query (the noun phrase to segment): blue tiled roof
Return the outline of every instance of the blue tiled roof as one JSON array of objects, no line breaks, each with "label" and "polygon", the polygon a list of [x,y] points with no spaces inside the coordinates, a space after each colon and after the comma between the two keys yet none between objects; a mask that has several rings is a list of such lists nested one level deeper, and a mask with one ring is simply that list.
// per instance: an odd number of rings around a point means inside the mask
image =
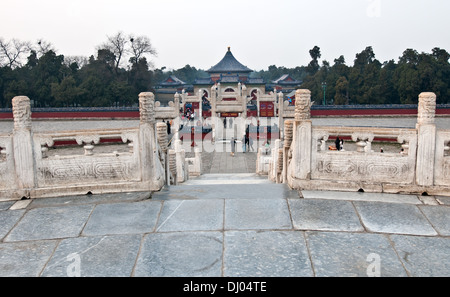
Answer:
[{"label": "blue tiled roof", "polygon": [[231,52],[230,48],[228,48],[228,50],[224,57],[219,63],[207,70],[208,73],[249,73],[253,71],[239,62],[238,62]]},{"label": "blue tiled roof", "polygon": [[[303,82],[293,79],[289,74],[285,74],[276,80],[272,81],[272,83],[282,85],[291,85],[300,84]],[[288,80],[288,78],[292,79],[293,80]]]},{"label": "blue tiled roof", "polygon": [[166,80],[162,81],[159,85],[164,86],[173,86],[186,85],[186,82],[183,81],[178,78],[174,75],[170,75]]},{"label": "blue tiled roof", "polygon": [[265,82],[263,78],[249,78],[246,83],[247,84],[265,84]]},{"label": "blue tiled roof", "polygon": [[193,84],[196,85],[211,85],[215,83],[210,79],[212,78],[196,78]]}]

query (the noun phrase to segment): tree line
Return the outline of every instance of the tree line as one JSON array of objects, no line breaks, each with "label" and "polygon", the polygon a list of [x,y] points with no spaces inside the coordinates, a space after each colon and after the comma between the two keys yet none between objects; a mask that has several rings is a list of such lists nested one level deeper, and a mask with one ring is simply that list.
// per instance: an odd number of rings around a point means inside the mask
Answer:
[{"label": "tree line", "polygon": [[[340,105],[357,104],[417,104],[419,93],[426,91],[436,92],[438,104],[450,104],[450,55],[445,49],[433,48],[430,53],[420,53],[413,49],[406,49],[396,63],[393,59],[382,63],[375,58],[375,53],[370,45],[356,55],[353,63],[350,67],[342,55],[336,59],[332,65],[326,59],[320,63],[321,54],[320,47],[316,46],[308,52],[312,58],[308,65],[291,68],[270,65],[267,70],[262,70],[251,73],[251,77],[263,78],[269,84],[283,75],[288,74],[295,79],[303,82],[300,87],[311,90],[313,99],[317,105],[328,104]],[[184,67],[176,70],[168,70],[164,67],[154,70],[155,81],[160,82],[172,74],[189,84],[194,82],[196,78],[209,76],[204,70],[198,69],[188,64]]]},{"label": "tree line", "polygon": [[138,93],[151,89],[153,82],[152,64],[147,58],[157,54],[148,37],[129,35],[120,32],[111,36],[107,36],[107,40],[97,47],[97,54],[89,57],[59,55],[51,43],[39,39],[35,44],[14,39],[9,41],[0,38],[0,108],[11,108],[11,100],[14,96],[27,95],[32,101],[33,107],[90,107],[131,106],[137,104]]},{"label": "tree line", "polygon": [[[207,73],[188,64],[182,68],[175,70],[169,70],[164,67],[156,70],[149,59],[158,55],[148,37],[129,35],[120,32],[107,37],[106,41],[98,46],[96,54],[89,57],[59,55],[50,42],[39,40],[34,44],[13,39],[9,41],[0,38],[0,108],[10,107],[12,97],[25,94],[31,98],[34,107],[91,107],[132,106],[137,104],[138,93],[145,91],[155,91],[155,86],[172,74],[191,85],[198,77],[208,77]],[[420,53],[413,49],[406,49],[396,63],[393,59],[383,63],[376,59],[373,49],[369,46],[356,55],[352,65],[347,64],[344,56],[337,57],[332,64],[324,59],[320,64],[321,50],[316,46],[308,52],[312,58],[308,65],[289,68],[272,65],[266,70],[256,71],[250,76],[263,78],[267,84],[285,74],[289,74],[294,78],[303,82],[300,87],[311,90],[313,100],[318,104],[417,104],[418,94],[424,91],[436,92],[438,103],[450,103],[450,55],[445,49],[433,48],[430,53]]]},{"label": "tree line", "polygon": [[320,56],[320,48],[316,47],[310,51],[312,60],[306,68],[307,74],[302,87],[310,89],[314,98],[322,98],[325,90],[326,103],[332,103],[337,105],[346,104],[417,104],[419,94],[424,91],[435,92],[437,96],[437,103],[445,104],[450,102],[450,66],[449,61],[450,55],[446,50],[434,47],[430,53],[420,53],[412,49],[408,49],[404,51],[398,62],[392,60],[382,63],[376,59],[372,47],[368,46],[361,52],[357,54],[352,66],[347,66],[343,55],[336,59],[333,65],[324,60],[319,68],[317,61]]}]

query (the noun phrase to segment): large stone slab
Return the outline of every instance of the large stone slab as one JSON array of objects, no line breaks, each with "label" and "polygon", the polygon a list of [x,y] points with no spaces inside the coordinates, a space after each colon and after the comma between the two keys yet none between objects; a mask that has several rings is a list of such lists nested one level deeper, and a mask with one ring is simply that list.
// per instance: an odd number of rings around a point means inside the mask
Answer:
[{"label": "large stone slab", "polygon": [[26,210],[17,210],[11,211],[0,211],[0,240],[7,235],[7,234],[23,215],[25,211]]},{"label": "large stone slab", "polygon": [[361,225],[358,217],[351,202],[347,201],[326,200],[320,199],[308,200],[310,199],[288,199],[290,207],[293,224],[295,229],[310,230],[339,231],[363,231],[364,229]]},{"label": "large stone slab", "polygon": [[435,196],[436,200],[441,204],[446,205],[450,205],[450,196]]},{"label": "large stone slab", "polygon": [[114,236],[69,238],[61,241],[52,257],[46,266],[42,276],[60,277],[69,276],[94,277],[127,277],[131,276],[141,241],[143,235],[116,235]]},{"label": "large stone slab", "polygon": [[405,267],[410,275],[416,277],[450,277],[450,238],[436,237],[423,237],[413,236],[391,235],[391,239],[398,254]]},{"label": "large stone slab", "polygon": [[303,197],[306,199],[327,199],[338,200],[361,201],[370,201],[381,202],[396,203],[419,204],[423,204],[416,195],[412,195],[379,193],[345,192],[335,191],[329,191],[307,190],[302,190]]},{"label": "large stone slab", "polygon": [[143,201],[141,202],[102,204],[96,206],[92,214],[83,231],[83,235],[89,236],[93,236],[113,234],[133,234],[150,232],[154,231],[156,223],[161,207],[161,201]]},{"label": "large stone slab", "polygon": [[94,206],[92,205],[76,205],[72,206],[65,206],[41,208],[33,209],[28,211],[5,239],[6,242],[15,241],[21,241],[47,239],[74,237],[79,236],[79,235],[89,216]]},{"label": "large stone slab", "polygon": [[29,207],[33,208],[53,206],[64,205],[89,204],[108,203],[115,202],[138,201],[147,199],[151,196],[149,192],[129,192],[127,193],[113,193],[93,195],[87,195],[69,196],[49,198],[44,198],[34,199]]},{"label": "large stone slab", "polygon": [[162,209],[157,229],[158,232],[175,231],[198,231],[223,230],[223,216],[224,200],[220,199],[213,199],[211,200],[178,200],[164,201],[163,209]]},{"label": "large stone slab", "polygon": [[231,199],[225,201],[225,229],[228,230],[236,229],[240,230],[247,229],[290,229],[292,228],[287,201],[284,199]]},{"label": "large stone slab", "polygon": [[17,242],[11,243],[0,243],[0,277],[37,277],[40,273],[52,254],[58,242],[54,240],[48,240],[44,241]]},{"label": "large stone slab", "polygon": [[375,232],[401,234],[420,235],[428,235],[432,236],[437,235],[437,233],[420,211],[416,205],[397,204],[374,202],[354,202],[354,203],[363,223],[369,231]]},{"label": "large stone slab", "polygon": [[326,232],[306,232],[306,240],[307,240],[316,277],[357,277],[374,276],[389,277],[408,276],[385,235],[377,234],[360,233]]},{"label": "large stone slab", "polygon": [[265,183],[256,185],[254,184],[238,184],[229,184],[213,185],[209,184],[203,185],[181,185],[163,190],[152,194],[152,200],[160,200],[181,199],[185,200],[194,199],[263,199],[285,198],[292,197],[293,193],[298,195],[298,192],[290,190],[286,184],[267,184]]},{"label": "large stone slab", "polygon": [[420,206],[420,208],[440,235],[445,236],[450,236],[450,207],[442,206]]},{"label": "large stone slab", "polygon": [[146,235],[143,241],[140,253],[138,257],[134,273],[134,276],[141,277],[220,277],[222,273],[222,264],[223,234],[220,232],[177,232],[173,233],[154,233]]},{"label": "large stone slab", "polygon": [[2,210],[6,210],[10,208],[15,202],[16,201],[0,201],[0,211]]},{"label": "large stone slab", "polygon": [[308,277],[313,276],[312,268],[304,238],[303,233],[299,231],[226,231],[225,236],[224,263],[224,276],[231,277]]}]

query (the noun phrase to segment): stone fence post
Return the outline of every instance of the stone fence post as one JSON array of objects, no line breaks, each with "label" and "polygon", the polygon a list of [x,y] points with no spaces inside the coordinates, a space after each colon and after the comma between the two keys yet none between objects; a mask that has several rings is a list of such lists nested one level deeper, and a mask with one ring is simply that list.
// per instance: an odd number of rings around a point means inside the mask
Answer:
[{"label": "stone fence post", "polygon": [[25,96],[18,96],[13,98],[12,102],[14,122],[13,137],[13,150],[15,169],[17,180],[18,190],[23,192],[19,194],[26,197],[30,197],[30,192],[35,186],[35,166],[33,148],[33,139],[31,125],[31,112],[30,99]]},{"label": "stone fence post", "polygon": [[436,135],[435,117],[436,107],[436,94],[429,92],[424,92],[419,95],[418,118],[416,128],[418,132],[417,163],[416,161],[416,183],[420,186],[432,186],[434,183],[434,167],[435,157]]},{"label": "stone fence post", "polygon": [[148,182],[150,190],[160,190],[164,184],[164,169],[159,161],[156,141],[155,118],[155,101],[154,94],[150,92],[144,92],[139,94],[139,109],[140,113],[139,136],[139,148],[141,164],[141,174],[143,182]]},{"label": "stone fence post", "polygon": [[296,99],[295,106],[295,121],[293,129],[293,148],[291,165],[292,167],[291,172],[294,177],[304,180],[306,179],[310,179],[311,173],[311,149],[312,127],[311,114],[310,112],[312,103],[311,102],[311,92],[306,89],[300,89],[296,91],[295,98]]}]

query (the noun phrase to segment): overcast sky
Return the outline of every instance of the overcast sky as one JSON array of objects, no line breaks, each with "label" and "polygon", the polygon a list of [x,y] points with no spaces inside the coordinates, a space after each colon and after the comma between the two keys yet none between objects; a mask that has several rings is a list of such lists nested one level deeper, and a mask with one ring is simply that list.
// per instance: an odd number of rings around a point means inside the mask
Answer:
[{"label": "overcast sky", "polygon": [[397,61],[407,47],[430,53],[432,48],[439,47],[450,51],[450,1],[444,0],[277,0],[103,0],[0,0],[0,36],[7,40],[15,38],[25,41],[36,41],[39,37],[51,42],[57,50],[58,54],[87,56],[96,55],[96,47],[105,41],[107,35],[113,35],[119,31],[148,36],[159,55],[151,59],[155,66],[177,69],[187,64],[205,70],[219,62],[229,45],[234,55],[241,63],[254,70],[266,69],[270,65],[293,67],[306,65],[310,62],[309,50],[316,45],[321,48],[322,58],[333,64],[334,59],[343,54],[348,65],[352,65],[356,55],[368,46],[372,46],[378,60],[382,62],[392,59]]}]

